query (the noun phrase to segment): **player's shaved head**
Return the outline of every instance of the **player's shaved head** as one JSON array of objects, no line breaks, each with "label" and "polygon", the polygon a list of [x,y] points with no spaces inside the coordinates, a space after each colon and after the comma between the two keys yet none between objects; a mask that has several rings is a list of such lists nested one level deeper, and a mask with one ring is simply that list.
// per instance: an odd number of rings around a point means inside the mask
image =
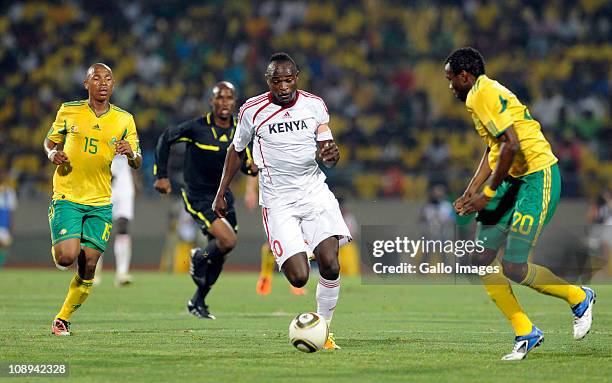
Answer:
[{"label": "player's shaved head", "polygon": [[88,69],[86,74],[86,78],[89,78],[94,75],[96,68],[103,68],[107,70],[112,74],[112,70],[107,64],[101,63],[93,63]]},{"label": "player's shaved head", "polygon": [[220,81],[212,88],[211,97],[213,98],[218,96],[222,89],[228,89],[235,95],[236,91],[234,86],[231,82],[225,81]]},{"label": "player's shaved head", "polygon": [[265,74],[266,78],[270,78],[277,74],[277,70],[280,66],[276,64],[285,63],[290,63],[289,67],[291,71],[290,75],[291,74],[296,75],[299,73],[299,70],[296,63],[290,55],[284,52],[279,52],[273,54],[270,58],[268,67]]},{"label": "player's shaved head", "polygon": [[234,112],[236,104],[236,91],[234,85],[227,81],[220,81],[211,89],[210,105],[211,105],[216,124],[225,127],[229,127],[231,117]]}]

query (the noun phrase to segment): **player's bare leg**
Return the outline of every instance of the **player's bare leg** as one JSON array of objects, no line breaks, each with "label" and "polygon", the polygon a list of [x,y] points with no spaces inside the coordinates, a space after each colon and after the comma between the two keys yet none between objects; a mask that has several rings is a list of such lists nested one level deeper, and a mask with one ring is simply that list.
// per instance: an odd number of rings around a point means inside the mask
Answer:
[{"label": "player's bare leg", "polygon": [[227,220],[223,218],[219,218],[214,220],[208,229],[209,239],[208,245],[203,249],[196,249],[192,250],[191,266],[190,270],[193,280],[197,287],[196,292],[188,304],[188,311],[193,315],[200,318],[215,319],[214,315],[210,314],[205,303],[205,298],[221,273],[227,254],[235,247],[237,240],[236,234]]},{"label": "player's bare leg", "polygon": [[63,270],[72,265],[79,255],[81,251],[80,242],[80,238],[70,238],[55,244],[52,248],[52,253],[53,259],[55,264],[58,269]]},{"label": "player's bare leg", "polygon": [[[67,296],[60,311],[56,316],[52,324],[52,333],[59,336],[71,335],[69,328],[70,322],[68,322],[70,317],[84,302],[90,294],[93,283],[97,262],[101,255],[100,251],[87,247],[78,247],[79,250],[76,257],[73,253],[68,253],[65,251],[74,251],[74,242],[65,246],[58,246],[60,249],[54,248],[56,262],[62,266],[66,267],[72,264],[75,258],[77,259],[77,273],[73,278],[70,284]],[[79,246],[80,244],[79,239],[74,239]],[[69,240],[58,243],[56,246],[62,243],[69,241]],[[72,259],[72,262],[68,262]]]},{"label": "player's bare leg", "polygon": [[308,281],[310,268],[309,267],[307,255],[305,252],[300,252],[288,258],[283,264],[281,269],[289,282],[292,286],[300,288],[306,285]]},{"label": "player's bare leg", "polygon": [[[336,307],[340,289],[340,268],[338,258],[339,242],[337,237],[332,236],[319,243],[314,251],[315,257],[319,266],[320,277],[316,292],[317,308],[317,313],[324,317],[329,327]],[[334,340],[333,333],[331,333],[324,347],[326,349],[339,349]]]}]

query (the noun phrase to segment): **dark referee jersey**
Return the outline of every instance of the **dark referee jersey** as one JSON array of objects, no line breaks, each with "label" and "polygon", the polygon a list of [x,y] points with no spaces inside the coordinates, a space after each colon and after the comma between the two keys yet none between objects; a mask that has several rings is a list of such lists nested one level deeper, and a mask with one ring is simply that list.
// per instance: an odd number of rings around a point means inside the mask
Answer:
[{"label": "dark referee jersey", "polygon": [[[196,200],[215,195],[219,186],[227,150],[232,142],[235,133],[237,121],[233,116],[233,122],[229,128],[222,128],[214,125],[214,119],[210,111],[207,115],[189,120],[168,129],[159,137],[156,147],[155,157],[154,174],[158,179],[168,177],[167,170],[168,159],[171,146],[177,142],[187,142],[184,160],[184,178],[187,196],[191,199]],[[251,150],[247,147],[245,159],[241,170],[245,173],[254,176],[246,164],[246,160],[252,160]]]}]

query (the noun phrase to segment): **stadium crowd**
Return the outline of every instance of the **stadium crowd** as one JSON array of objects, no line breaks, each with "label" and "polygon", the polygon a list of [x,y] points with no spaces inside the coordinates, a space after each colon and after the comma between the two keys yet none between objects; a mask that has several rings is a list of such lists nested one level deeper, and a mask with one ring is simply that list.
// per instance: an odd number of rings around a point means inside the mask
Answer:
[{"label": "stadium crowd", "polygon": [[267,89],[262,76],[269,54],[280,49],[291,53],[301,67],[300,87],[324,97],[331,114],[331,125],[343,152],[339,166],[328,173],[332,185],[343,194],[361,198],[385,197],[422,199],[431,184],[444,183],[453,194],[460,193],[484,149],[462,104],[454,100],[444,76],[443,61],[453,48],[470,44],[480,50],[487,60],[487,73],[512,89],[540,123],[561,163],[564,197],[591,197],[612,186],[611,124],[610,119],[611,3],[603,0],[562,1],[492,1],[480,0],[416,2],[409,5],[375,0],[349,1],[319,1],[219,1],[185,6],[184,2],[157,2],[154,7],[143,1],[72,2],[47,4],[35,1],[9,3],[0,15],[0,101],[0,166],[9,169],[22,197],[47,196],[50,191],[51,165],[40,147],[61,102],[85,98],[82,82],[87,67],[94,62],[102,61],[112,66],[117,83],[112,102],[134,115],[140,136],[144,159],[143,184],[152,185],[153,150],[158,136],[168,126],[206,111],[209,88],[222,78],[236,84],[240,102]]}]

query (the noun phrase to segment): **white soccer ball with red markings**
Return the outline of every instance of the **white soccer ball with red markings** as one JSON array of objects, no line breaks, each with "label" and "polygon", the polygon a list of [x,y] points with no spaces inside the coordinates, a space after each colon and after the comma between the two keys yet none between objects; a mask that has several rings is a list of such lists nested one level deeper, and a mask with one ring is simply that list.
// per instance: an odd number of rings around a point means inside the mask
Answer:
[{"label": "white soccer ball with red markings", "polygon": [[303,352],[310,353],[315,352],[323,348],[328,337],[329,333],[328,327],[325,319],[316,313],[312,312],[308,312],[297,315],[291,322],[289,328],[289,340],[294,347]]}]

